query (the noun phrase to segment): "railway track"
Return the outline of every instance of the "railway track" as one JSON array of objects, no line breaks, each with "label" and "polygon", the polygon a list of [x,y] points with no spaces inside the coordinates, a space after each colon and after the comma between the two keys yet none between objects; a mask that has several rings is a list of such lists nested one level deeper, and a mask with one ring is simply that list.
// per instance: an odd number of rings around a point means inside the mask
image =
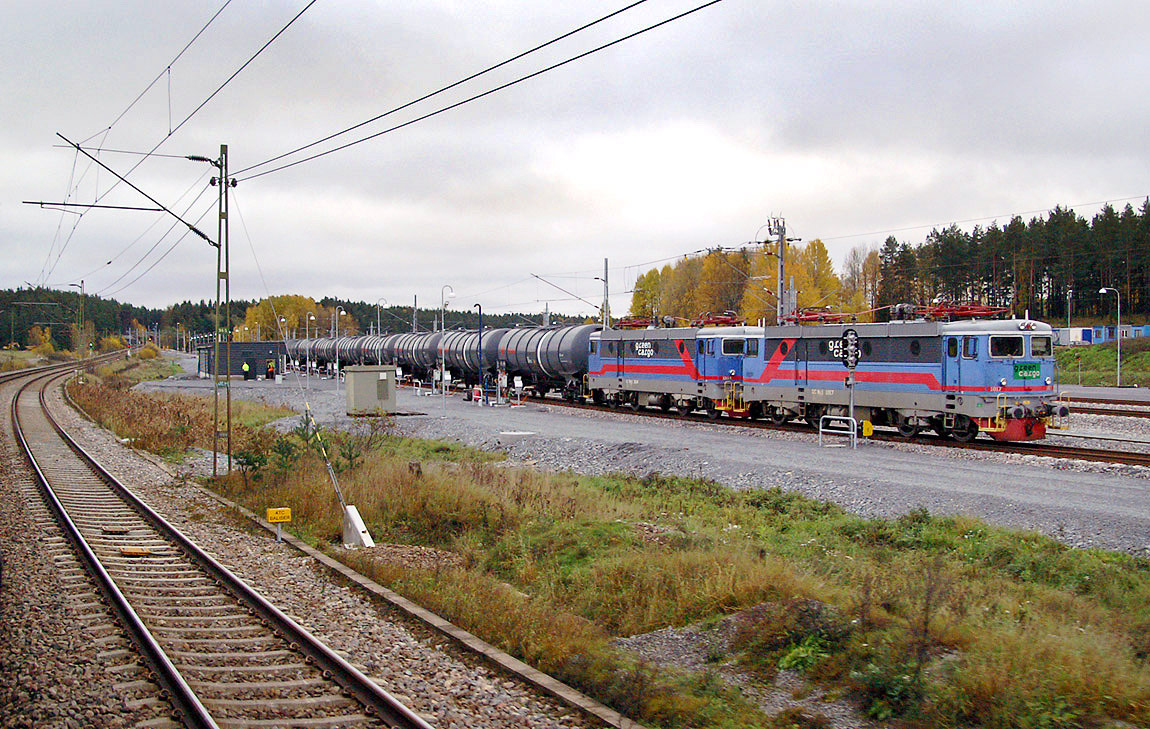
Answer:
[{"label": "railway track", "polygon": [[1126,417],[1133,417],[1150,418],[1150,401],[1127,399],[1109,399],[1103,398],[1062,395],[1060,399],[1069,404],[1073,404],[1075,412],[1086,414],[1106,415]]},{"label": "railway track", "polygon": [[[1011,453],[1116,464],[1150,466],[1150,454],[1146,453],[1063,446],[1049,443],[1029,442],[1003,442],[980,439],[965,443],[922,432],[912,440],[896,434],[877,432],[870,439],[885,442],[915,442],[934,446],[1005,453]],[[811,432],[810,427],[791,424],[778,425],[761,421],[732,418],[711,419],[699,412],[686,416],[688,420],[705,423],[715,423],[730,426],[789,432]],[[578,409],[609,410],[613,409],[584,403],[574,403],[551,398],[529,398],[535,402]],[[683,420],[685,416],[643,408],[635,410],[623,408],[622,412],[650,417]],[[1105,414],[1114,414],[1108,409]]]},{"label": "railway track", "polygon": [[41,493],[74,548],[85,571],[91,575],[151,673],[133,684],[157,683],[181,725],[189,727],[390,727],[394,729],[429,729],[429,725],[238,579],[130,493],[57,426],[47,409],[43,393],[67,373],[33,374],[12,400],[11,412],[14,431],[38,478]]}]

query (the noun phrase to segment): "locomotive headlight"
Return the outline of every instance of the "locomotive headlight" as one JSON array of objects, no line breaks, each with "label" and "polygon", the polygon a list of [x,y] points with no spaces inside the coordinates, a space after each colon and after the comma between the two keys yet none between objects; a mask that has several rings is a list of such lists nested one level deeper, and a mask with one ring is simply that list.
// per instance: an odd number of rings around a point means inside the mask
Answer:
[{"label": "locomotive headlight", "polygon": [[1051,385],[1052,383],[1052,378],[1050,377],[1046,377],[1045,380],[1045,384],[1047,385]]},{"label": "locomotive headlight", "polygon": [[1006,387],[1005,386],[1007,385],[1007,381],[1006,378],[1001,378],[999,382],[1000,386]]}]

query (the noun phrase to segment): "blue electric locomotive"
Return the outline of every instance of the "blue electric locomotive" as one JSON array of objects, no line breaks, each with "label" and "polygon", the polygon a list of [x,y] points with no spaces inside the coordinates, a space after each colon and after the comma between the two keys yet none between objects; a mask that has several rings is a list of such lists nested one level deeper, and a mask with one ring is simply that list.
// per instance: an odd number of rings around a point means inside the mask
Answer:
[{"label": "blue electric locomotive", "polygon": [[1069,414],[1056,400],[1051,327],[1029,320],[939,322],[918,320],[873,324],[620,330],[603,330],[591,337],[586,387],[595,401],[634,407],[652,405],[688,413],[700,408],[713,418],[724,412],[734,416],[767,417],[779,424],[798,417],[815,426],[822,415],[846,415],[851,395],[842,358],[842,335],[848,328],[857,331],[861,356],[853,377],[855,418],[894,427],[909,438],[925,427],[965,442],[983,431],[1000,440],[1042,439],[1053,418]]}]

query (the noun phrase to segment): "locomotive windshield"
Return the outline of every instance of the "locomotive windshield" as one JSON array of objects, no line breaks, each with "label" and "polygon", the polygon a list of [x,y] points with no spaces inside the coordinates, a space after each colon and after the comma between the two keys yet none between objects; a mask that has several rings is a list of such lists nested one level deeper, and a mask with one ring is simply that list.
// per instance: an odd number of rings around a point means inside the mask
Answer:
[{"label": "locomotive windshield", "polygon": [[745,344],[745,340],[741,339],[723,339],[722,352],[725,355],[740,355],[744,354]]},{"label": "locomotive windshield", "polygon": [[1022,336],[990,336],[990,356],[995,357],[1020,357],[1024,356],[1023,342],[1024,340]]},{"label": "locomotive windshield", "polygon": [[1051,356],[1051,337],[1043,336],[1033,336],[1031,342],[1031,355],[1034,357],[1047,357]]}]

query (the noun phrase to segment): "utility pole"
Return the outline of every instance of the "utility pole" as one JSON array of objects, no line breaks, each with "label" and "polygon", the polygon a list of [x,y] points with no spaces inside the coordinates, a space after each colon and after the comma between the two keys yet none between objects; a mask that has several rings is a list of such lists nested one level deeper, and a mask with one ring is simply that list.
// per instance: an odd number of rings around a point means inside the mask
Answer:
[{"label": "utility pole", "polygon": [[[216,298],[214,313],[214,354],[213,359],[214,381],[213,472],[213,477],[218,476],[218,463],[220,448],[220,441],[224,439],[227,455],[227,473],[232,471],[232,413],[230,383],[232,368],[232,330],[230,320],[230,287],[229,266],[230,262],[227,188],[236,186],[236,182],[228,177],[227,144],[220,144],[220,157],[216,160],[199,156],[188,156],[190,160],[207,162],[217,167],[220,176],[211,178],[211,184],[219,188],[219,214],[217,240],[214,245],[217,249]],[[226,410],[222,420],[220,410],[220,389],[225,390]],[[226,348],[224,370],[221,374],[221,342]],[[221,322],[221,307],[223,311],[223,319]]]},{"label": "utility pole", "polygon": [[603,280],[604,294],[601,316],[601,322],[605,328],[611,328],[611,317],[609,307],[608,263],[608,259],[604,258],[604,273],[602,279]]},{"label": "utility pole", "polygon": [[768,224],[768,232],[777,237],[777,283],[776,324],[781,325],[785,316],[790,313],[787,302],[788,298],[785,291],[785,261],[787,241],[785,219],[781,218],[772,218]]}]

